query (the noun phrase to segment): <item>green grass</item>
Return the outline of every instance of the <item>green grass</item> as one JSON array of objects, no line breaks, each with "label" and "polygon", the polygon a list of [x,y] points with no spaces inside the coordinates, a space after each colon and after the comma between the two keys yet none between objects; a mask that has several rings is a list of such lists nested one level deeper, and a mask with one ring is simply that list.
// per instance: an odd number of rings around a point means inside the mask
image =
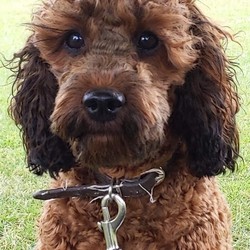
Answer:
[{"label": "green grass", "polygon": [[[24,154],[19,133],[7,114],[8,99],[11,87],[7,80],[9,72],[2,68],[0,71],[0,250],[22,250],[31,249],[35,241],[35,227],[36,219],[40,213],[42,203],[32,199],[31,192],[46,187],[49,177],[36,178],[29,173],[25,166]],[[231,56],[235,57],[239,56],[239,61],[242,71],[238,71],[239,89],[242,105],[242,109],[238,116],[238,121],[240,129],[241,145],[241,153],[245,161],[239,161],[239,170],[234,174],[219,177],[221,186],[227,197],[233,213],[233,221],[234,245],[235,249],[242,250],[250,249],[250,133],[250,90],[249,86],[250,78],[250,30],[249,26],[250,18],[250,13],[249,0],[216,0],[203,0],[198,3],[206,14],[221,24],[230,27],[233,32],[243,31],[237,35],[237,40],[241,43],[242,48],[236,44],[230,44],[228,52]],[[0,52],[8,58],[22,47],[28,34],[25,29],[21,24],[29,21],[31,14],[32,7],[35,2],[31,0],[0,0]]]}]

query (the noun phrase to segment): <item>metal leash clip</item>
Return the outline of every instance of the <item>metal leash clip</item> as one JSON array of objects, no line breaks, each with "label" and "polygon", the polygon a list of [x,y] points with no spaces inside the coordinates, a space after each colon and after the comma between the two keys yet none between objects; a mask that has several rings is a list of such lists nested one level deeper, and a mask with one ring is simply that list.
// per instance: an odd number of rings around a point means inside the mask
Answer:
[{"label": "metal leash clip", "polygon": [[[104,221],[98,222],[98,228],[104,233],[104,237],[106,242],[107,250],[121,250],[119,247],[116,235],[116,233],[119,228],[123,222],[126,214],[126,205],[123,199],[117,194],[113,194],[112,191],[112,185],[109,190],[109,194],[108,194],[102,198],[101,204],[103,215]],[[117,204],[118,208],[118,212],[116,217],[113,219],[110,218],[109,208],[108,207],[109,203],[114,201]]]}]

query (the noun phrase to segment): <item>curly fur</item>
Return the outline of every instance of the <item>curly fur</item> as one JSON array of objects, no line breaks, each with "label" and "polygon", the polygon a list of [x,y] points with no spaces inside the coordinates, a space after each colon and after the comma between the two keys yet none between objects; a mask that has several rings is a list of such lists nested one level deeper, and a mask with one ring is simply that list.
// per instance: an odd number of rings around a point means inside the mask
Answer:
[{"label": "curly fur", "polygon": [[[166,179],[155,191],[156,202],[150,205],[148,197],[125,199],[128,209],[126,219],[118,234],[118,240],[122,249],[220,249],[231,249],[231,226],[229,209],[216,183],[214,176],[229,170],[234,171],[239,149],[238,133],[235,118],[239,105],[234,79],[234,63],[227,59],[222,42],[232,37],[206,18],[192,0],[133,0],[129,1],[93,0],[55,0],[44,2],[34,15],[30,27],[32,33],[22,51],[14,55],[13,61],[18,63],[14,66],[15,78],[13,86],[13,96],[10,108],[11,115],[22,132],[29,168],[38,175],[48,171],[54,179],[52,187],[60,187],[66,182],[70,185],[96,183],[92,170],[107,174],[114,178],[132,178],[149,169],[163,167],[166,171]],[[89,203],[89,198],[52,200],[45,203],[44,211],[39,224],[39,240],[37,246],[38,250],[63,249],[104,249],[105,245],[102,233],[97,228],[96,222],[101,220],[100,202]],[[89,90],[107,88],[118,90],[126,96],[126,104],[113,122],[99,123],[90,119],[82,104],[83,95]],[[150,31],[159,38],[159,44],[153,51],[145,51],[138,47],[138,39],[143,31]],[[72,31],[76,31],[83,36],[84,46],[79,50],[70,50],[65,42]]]}]

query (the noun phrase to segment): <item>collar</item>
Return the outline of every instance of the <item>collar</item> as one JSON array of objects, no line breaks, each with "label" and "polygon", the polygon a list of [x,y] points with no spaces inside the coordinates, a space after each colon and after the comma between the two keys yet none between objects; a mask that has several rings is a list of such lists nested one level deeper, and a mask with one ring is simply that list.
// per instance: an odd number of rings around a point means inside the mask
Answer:
[{"label": "collar", "polygon": [[115,180],[110,177],[105,175],[101,175],[99,179],[102,183],[105,182],[104,184],[92,185],[85,185],[70,187],[66,187],[54,189],[44,190],[39,191],[33,194],[34,199],[46,200],[59,198],[82,197],[86,197],[95,199],[102,198],[106,195],[110,193],[110,190],[114,194],[118,194],[122,197],[137,197],[145,195],[149,195],[152,199],[152,193],[155,187],[162,183],[165,178],[165,174],[164,170],[160,168],[161,169],[152,169],[142,173],[141,175],[135,178],[129,179],[125,179]]}]

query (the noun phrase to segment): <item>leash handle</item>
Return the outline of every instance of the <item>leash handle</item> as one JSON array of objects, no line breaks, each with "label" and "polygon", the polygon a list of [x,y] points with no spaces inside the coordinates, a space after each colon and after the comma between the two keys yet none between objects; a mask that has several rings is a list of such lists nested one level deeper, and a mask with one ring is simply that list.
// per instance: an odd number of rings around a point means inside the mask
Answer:
[{"label": "leash handle", "polygon": [[[104,233],[104,237],[106,242],[107,250],[121,250],[119,247],[116,235],[116,233],[119,228],[123,222],[125,217],[126,211],[126,205],[123,199],[117,194],[110,193],[112,194],[108,194],[103,198],[101,203],[104,221],[98,222],[98,226],[100,230]],[[109,203],[114,201],[117,204],[118,208],[118,212],[115,218],[113,219],[110,218],[109,208],[108,207]]]}]

